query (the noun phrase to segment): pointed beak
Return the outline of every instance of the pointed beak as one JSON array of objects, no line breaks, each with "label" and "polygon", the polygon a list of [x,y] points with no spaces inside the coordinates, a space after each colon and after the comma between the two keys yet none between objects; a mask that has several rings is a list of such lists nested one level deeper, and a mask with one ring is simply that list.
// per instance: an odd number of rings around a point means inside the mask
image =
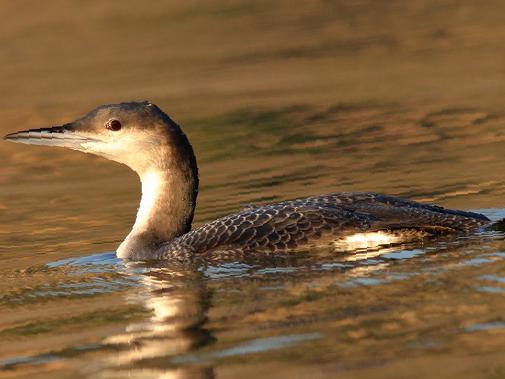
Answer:
[{"label": "pointed beak", "polygon": [[81,135],[75,132],[72,124],[65,124],[67,125],[45,128],[24,130],[9,134],[4,137],[4,139],[12,142],[37,145],[58,146],[72,148],[78,148],[83,143],[94,141],[94,139]]}]

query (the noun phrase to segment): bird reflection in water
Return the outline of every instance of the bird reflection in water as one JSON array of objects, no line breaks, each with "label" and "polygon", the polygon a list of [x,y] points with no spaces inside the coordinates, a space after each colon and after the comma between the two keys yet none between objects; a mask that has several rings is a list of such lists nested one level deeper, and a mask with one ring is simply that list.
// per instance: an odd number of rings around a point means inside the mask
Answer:
[{"label": "bird reflection in water", "polygon": [[104,341],[106,345],[119,347],[118,349],[105,358],[106,371],[102,371],[104,377],[113,378],[126,376],[130,378],[214,378],[212,367],[203,366],[178,367],[171,363],[170,358],[182,354],[194,351],[214,341],[212,335],[204,328],[210,301],[210,293],[207,288],[205,279],[198,270],[164,265],[164,267],[150,267],[148,272],[141,275],[142,290],[134,295],[128,297],[127,301],[137,304],[142,302],[146,309],[152,310],[152,315],[145,320],[133,322],[126,327],[124,333],[111,336]]}]

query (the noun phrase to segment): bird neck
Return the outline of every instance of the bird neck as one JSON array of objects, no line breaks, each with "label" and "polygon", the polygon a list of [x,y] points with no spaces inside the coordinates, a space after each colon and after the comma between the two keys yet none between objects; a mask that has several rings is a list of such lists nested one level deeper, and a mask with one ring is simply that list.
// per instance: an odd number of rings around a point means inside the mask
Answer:
[{"label": "bird neck", "polygon": [[116,251],[119,258],[146,259],[152,258],[154,251],[163,243],[190,231],[196,202],[198,183],[196,168],[173,165],[173,167],[152,169],[139,173],[142,186],[142,196],[135,223],[131,231]]}]

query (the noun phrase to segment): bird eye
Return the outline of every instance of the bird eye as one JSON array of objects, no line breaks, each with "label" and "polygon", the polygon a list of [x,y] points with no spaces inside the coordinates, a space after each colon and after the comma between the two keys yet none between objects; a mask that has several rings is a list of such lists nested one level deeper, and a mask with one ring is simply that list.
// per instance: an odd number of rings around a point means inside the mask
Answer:
[{"label": "bird eye", "polygon": [[119,121],[115,119],[111,119],[113,120],[109,120],[105,125],[106,128],[113,131],[118,131],[120,130],[122,126],[120,122],[121,121]]}]

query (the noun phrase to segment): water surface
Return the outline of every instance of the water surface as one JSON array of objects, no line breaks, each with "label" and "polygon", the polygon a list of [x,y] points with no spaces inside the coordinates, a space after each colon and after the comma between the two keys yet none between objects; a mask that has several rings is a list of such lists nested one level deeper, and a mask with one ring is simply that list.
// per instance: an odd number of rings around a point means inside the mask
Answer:
[{"label": "water surface", "polygon": [[[505,126],[504,95],[503,4],[499,2],[484,8],[473,2],[307,2],[294,8],[291,2],[207,2],[203,4],[154,2],[149,8],[136,2],[51,2],[43,7],[36,1],[0,3],[1,133],[71,121],[99,103],[148,99],[158,104],[183,126],[197,153],[202,181],[195,221],[197,225],[234,211],[246,203],[262,203],[336,191],[376,191],[452,207],[480,211],[494,219],[504,218]],[[98,158],[64,150],[1,143],[0,182],[0,377],[85,378],[254,378],[258,377],[365,378],[420,377],[505,378],[505,243],[502,234],[494,233],[344,254],[329,250],[303,252],[269,259],[180,266],[165,262],[138,264],[121,262],[113,252],[133,222],[139,195],[137,177],[126,168]]]}]

